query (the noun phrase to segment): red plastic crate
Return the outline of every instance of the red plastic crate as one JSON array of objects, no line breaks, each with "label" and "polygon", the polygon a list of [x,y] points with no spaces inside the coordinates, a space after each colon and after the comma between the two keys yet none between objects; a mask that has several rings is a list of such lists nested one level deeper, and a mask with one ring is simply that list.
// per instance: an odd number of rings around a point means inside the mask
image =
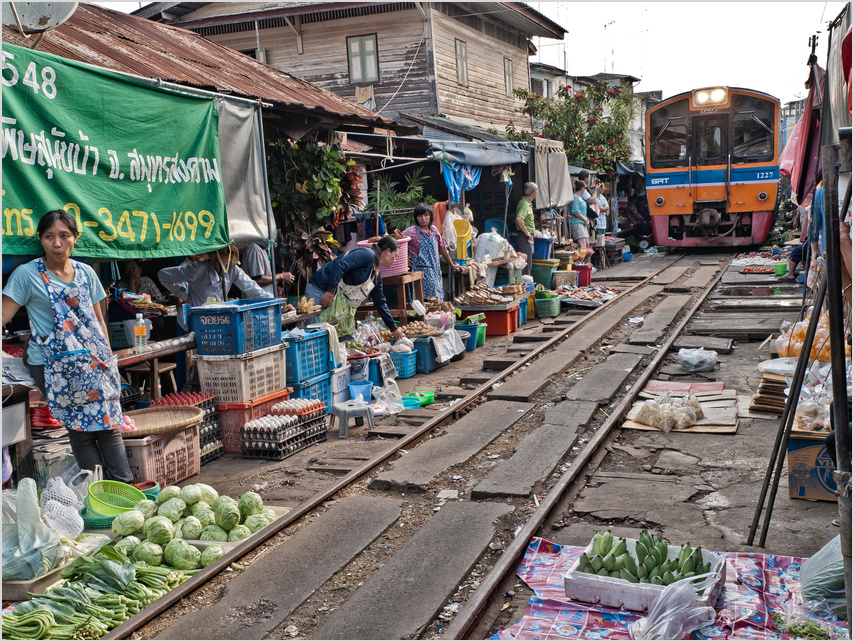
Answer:
[{"label": "red plastic crate", "polygon": [[486,332],[486,336],[503,336],[508,335],[518,330],[519,314],[519,306],[518,304],[506,311],[491,311],[485,312],[485,317],[484,321],[487,325]]},{"label": "red plastic crate", "polygon": [[151,480],[157,481],[163,487],[176,484],[200,473],[201,453],[199,433],[199,425],[195,424],[179,431],[164,435],[153,435],[135,439],[124,438],[124,444],[128,459],[128,463],[135,483]]},{"label": "red plastic crate", "polygon": [[247,422],[269,415],[273,405],[282,401],[288,400],[293,389],[289,387],[281,391],[271,394],[248,403],[235,403],[221,404],[217,406],[224,450],[227,453],[242,453],[239,431]]},{"label": "red plastic crate", "polygon": [[578,272],[578,287],[585,287],[590,286],[592,273],[592,264],[574,264],[572,266],[572,270]]}]

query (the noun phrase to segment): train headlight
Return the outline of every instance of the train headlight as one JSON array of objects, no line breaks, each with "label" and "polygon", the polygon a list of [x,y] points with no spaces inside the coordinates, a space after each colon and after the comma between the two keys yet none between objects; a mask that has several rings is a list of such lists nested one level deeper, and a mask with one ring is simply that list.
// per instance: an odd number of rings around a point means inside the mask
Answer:
[{"label": "train headlight", "polygon": [[768,197],[767,193],[763,191],[758,194],[758,200],[762,202],[766,201]]},{"label": "train headlight", "polygon": [[710,98],[712,102],[723,102],[726,96],[726,91],[721,88],[717,88],[711,92]]},{"label": "train headlight", "polygon": [[694,94],[694,103],[697,105],[707,106],[725,104],[727,97],[727,92],[726,88],[718,87],[701,90],[697,90]]},{"label": "train headlight", "polygon": [[709,93],[705,91],[701,91],[697,93],[696,98],[697,102],[702,104],[707,103],[710,97]]},{"label": "train headlight", "polygon": [[665,200],[663,197],[659,196],[654,201],[657,206],[663,206],[665,202]]}]

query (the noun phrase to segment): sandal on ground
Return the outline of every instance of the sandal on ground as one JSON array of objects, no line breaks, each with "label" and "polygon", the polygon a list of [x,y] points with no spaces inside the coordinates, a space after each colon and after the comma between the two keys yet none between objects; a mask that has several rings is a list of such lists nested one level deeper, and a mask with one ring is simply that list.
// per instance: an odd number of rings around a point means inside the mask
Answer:
[{"label": "sandal on ground", "polygon": [[838,527],[840,526],[840,523],[838,518],[836,518],[831,521],[831,523],[832,525]]},{"label": "sandal on ground", "polygon": [[783,276],[778,277],[778,280],[783,281],[795,281],[796,277],[792,276],[785,275]]}]

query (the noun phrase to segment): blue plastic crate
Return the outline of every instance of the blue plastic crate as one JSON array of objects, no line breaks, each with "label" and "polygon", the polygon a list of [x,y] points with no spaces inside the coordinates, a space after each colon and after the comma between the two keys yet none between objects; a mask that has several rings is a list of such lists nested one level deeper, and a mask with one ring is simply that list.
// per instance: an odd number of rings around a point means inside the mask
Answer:
[{"label": "blue plastic crate", "polygon": [[554,239],[540,238],[534,238],[534,246],[533,259],[541,260],[550,258]]},{"label": "blue plastic crate", "polygon": [[332,404],[332,397],[331,382],[332,372],[327,373],[299,383],[288,384],[293,388],[292,399],[318,399],[324,403],[326,407],[326,414],[330,412]]},{"label": "blue plastic crate", "polygon": [[519,326],[523,325],[527,323],[527,317],[528,297],[520,301],[518,323]]},{"label": "blue plastic crate", "polygon": [[409,378],[415,375],[416,371],[416,363],[418,350],[417,349],[409,353],[390,353],[391,360],[394,364],[397,371],[397,378],[402,379]]},{"label": "blue plastic crate", "polygon": [[281,319],[283,299],[246,300],[239,304],[226,304],[188,308],[187,315],[190,327],[195,334],[198,353],[205,356],[226,355],[236,355],[276,345],[281,343]]},{"label": "blue plastic crate", "polygon": [[326,373],[330,372],[332,364],[332,356],[329,345],[329,334],[324,330],[308,331],[303,337],[290,336],[286,338],[290,345],[286,350],[286,363],[287,381],[289,385],[294,382],[302,382]]},{"label": "blue plastic crate", "polygon": [[437,354],[430,338],[417,338],[412,340],[417,349],[416,360],[416,372],[426,374],[431,372],[449,363],[449,361],[438,363],[436,360]]}]

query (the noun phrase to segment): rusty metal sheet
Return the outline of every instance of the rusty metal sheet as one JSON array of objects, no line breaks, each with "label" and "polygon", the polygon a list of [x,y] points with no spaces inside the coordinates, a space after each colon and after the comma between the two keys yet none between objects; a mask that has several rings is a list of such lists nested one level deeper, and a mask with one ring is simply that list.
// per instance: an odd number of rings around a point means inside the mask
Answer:
[{"label": "rusty metal sheet", "polygon": [[[278,104],[297,111],[309,112],[336,120],[394,129],[404,127],[395,122],[318,86],[290,75],[185,29],[158,23],[91,4],[80,3],[74,15],[63,25],[46,33],[38,48],[48,53],[113,70],[240,96]],[[4,25],[3,41],[29,48],[33,41]]]}]

